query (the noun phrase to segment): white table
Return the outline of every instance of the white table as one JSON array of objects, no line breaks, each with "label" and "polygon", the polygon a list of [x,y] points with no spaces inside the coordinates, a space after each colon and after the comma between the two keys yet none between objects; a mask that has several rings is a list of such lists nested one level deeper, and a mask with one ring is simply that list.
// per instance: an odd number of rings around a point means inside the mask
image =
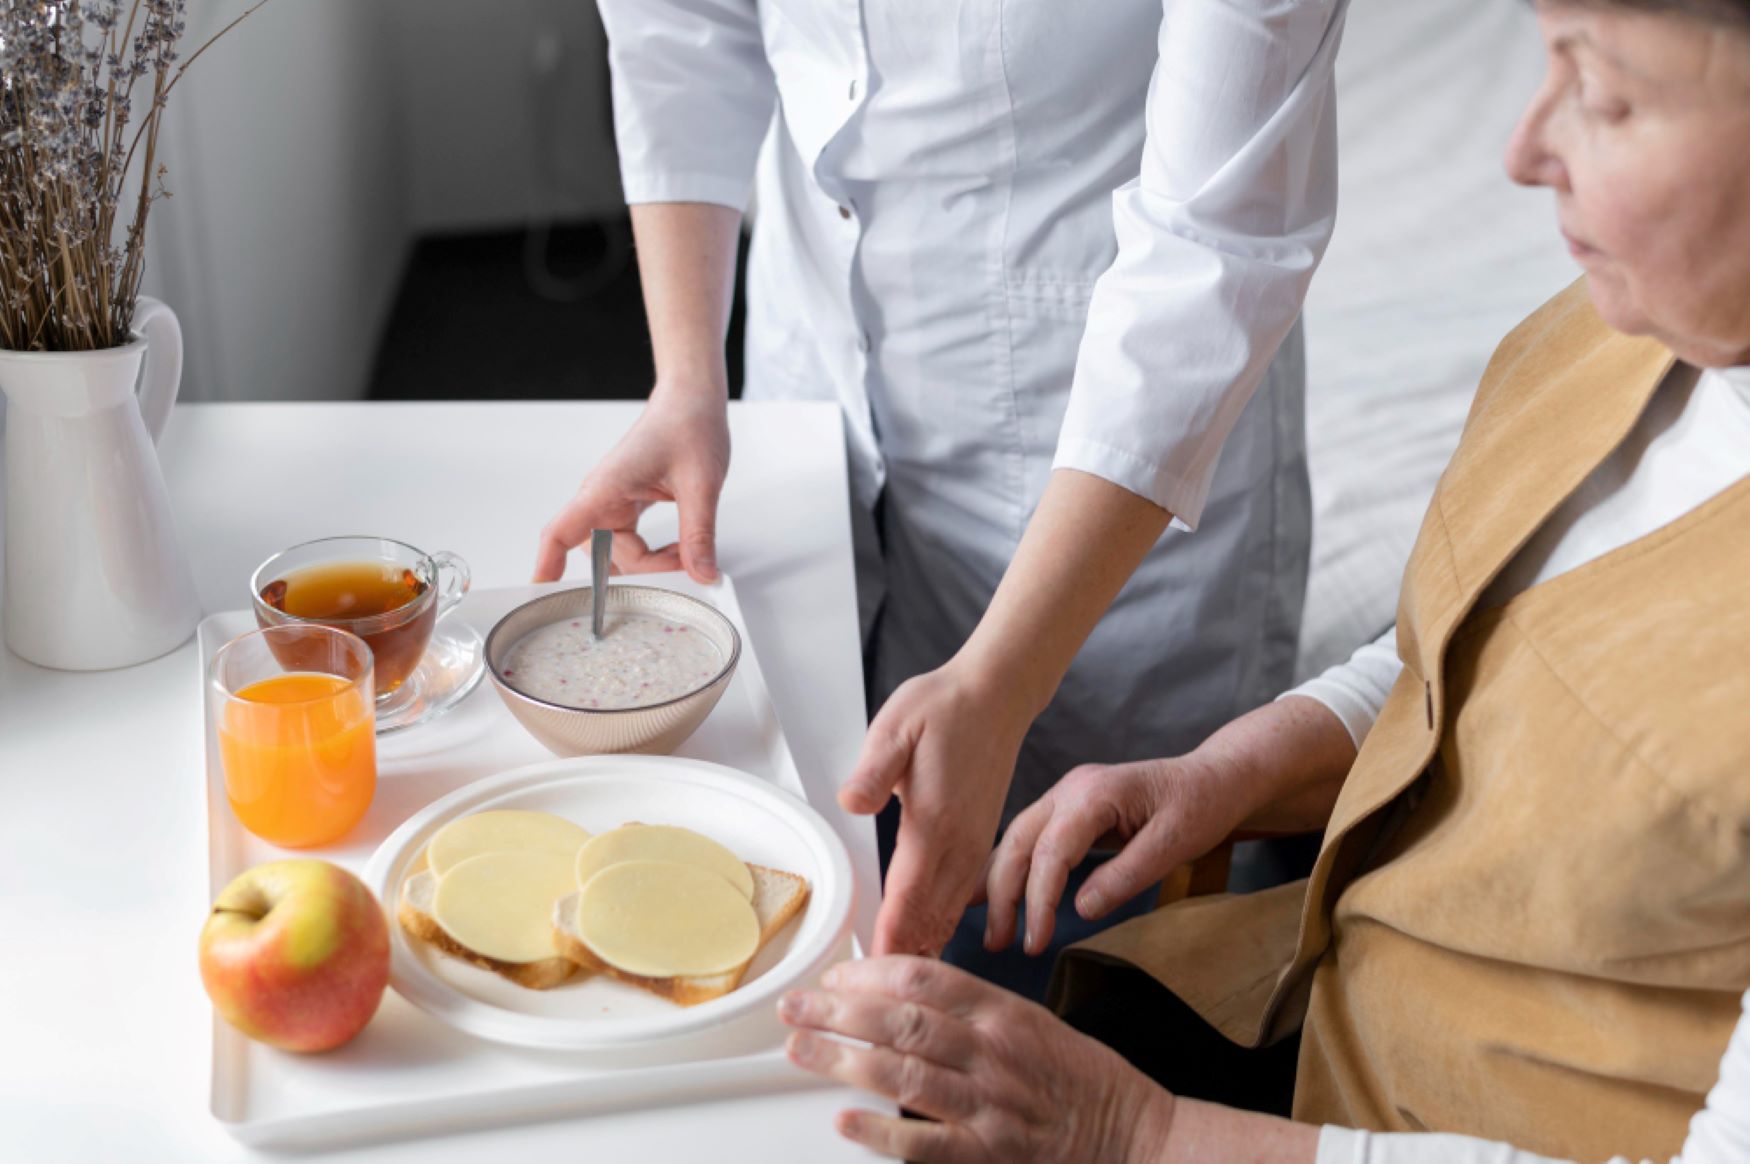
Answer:
[{"label": "white table", "polygon": [[[0,1159],[11,1161],[190,1161],[255,1159],[208,1116],[210,1010],[197,976],[196,942],[208,902],[198,661],[192,642],[167,657],[126,670],[83,674],[42,671],[0,650]],[[276,549],[318,536],[375,532],[465,556],[479,588],[527,582],[539,528],[638,413],[633,403],[196,405],[178,408],[160,454],[207,612],[245,607],[250,569]],[[867,941],[876,885],[873,828],[837,814],[830,793],[855,759],[865,725],[843,445],[837,412],[830,404],[732,405],[734,463],[720,508],[720,562],[732,575],[782,723],[813,801],[846,836],[859,877],[859,930]],[[430,1164],[492,1160],[745,1161],[868,1159],[832,1132],[832,1113],[873,1098],[830,1087],[753,1098],[541,1123],[348,1149],[323,1159]],[[646,518],[653,540],[673,537],[672,506]]]}]

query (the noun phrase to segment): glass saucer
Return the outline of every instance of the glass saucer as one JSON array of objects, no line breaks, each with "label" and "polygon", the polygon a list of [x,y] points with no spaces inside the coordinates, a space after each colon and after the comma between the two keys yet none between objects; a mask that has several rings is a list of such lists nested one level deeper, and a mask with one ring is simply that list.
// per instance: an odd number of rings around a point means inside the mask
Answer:
[{"label": "glass saucer", "polygon": [[376,712],[376,731],[379,736],[404,730],[440,716],[461,702],[479,683],[484,673],[483,641],[477,630],[460,620],[446,619],[438,623],[421,661],[406,681],[387,699],[378,704]]}]

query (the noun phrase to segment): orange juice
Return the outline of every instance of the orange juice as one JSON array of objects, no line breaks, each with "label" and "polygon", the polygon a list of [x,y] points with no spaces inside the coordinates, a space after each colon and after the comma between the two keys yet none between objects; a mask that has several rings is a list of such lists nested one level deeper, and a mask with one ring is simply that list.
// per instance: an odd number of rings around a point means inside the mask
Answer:
[{"label": "orange juice", "polygon": [[308,847],[339,838],[361,819],[373,798],[376,779],[375,732],[372,703],[365,688],[337,675],[303,672],[275,676],[242,687],[224,708],[218,733],[228,799],[239,820],[254,834],[281,847]]}]

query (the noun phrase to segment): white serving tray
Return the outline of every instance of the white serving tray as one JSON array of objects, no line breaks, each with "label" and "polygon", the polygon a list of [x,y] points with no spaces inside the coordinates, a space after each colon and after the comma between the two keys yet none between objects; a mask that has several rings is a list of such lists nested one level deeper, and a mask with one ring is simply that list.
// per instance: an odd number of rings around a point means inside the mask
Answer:
[{"label": "white serving tray", "polygon": [[[783,1028],[768,1010],[680,1040],[600,1052],[547,1052],[503,1045],[464,1034],[419,1010],[391,990],[365,1032],[344,1047],[314,1057],[281,1052],[247,1039],[215,1016],[211,1081],[211,1112],[239,1141],[258,1146],[317,1147],[358,1140],[438,1133],[460,1127],[708,1100],[818,1085],[818,1079],[789,1065],[782,1052]],[[302,851],[362,873],[375,850],[399,825],[432,802],[480,778],[554,758],[518,725],[489,683],[483,682],[464,701],[436,720],[378,739],[379,783],[371,808],[361,823],[337,845]],[[638,583],[666,587],[710,602],[736,624],[744,647],[733,681],[710,717],[676,754],[737,768],[805,800],[804,789],[776,716],[730,579],[707,587],[672,574],[641,576]],[[214,895],[238,873],[261,862],[295,854],[254,838],[238,824],[226,800],[210,722],[206,726],[210,891]],[[539,594],[582,583],[572,582],[472,592],[448,617],[471,624],[483,637],[504,613]],[[205,618],[198,631],[203,707],[206,663],[224,642],[255,627],[250,611],[232,611]],[[838,955],[850,957],[854,947],[848,938]]]}]

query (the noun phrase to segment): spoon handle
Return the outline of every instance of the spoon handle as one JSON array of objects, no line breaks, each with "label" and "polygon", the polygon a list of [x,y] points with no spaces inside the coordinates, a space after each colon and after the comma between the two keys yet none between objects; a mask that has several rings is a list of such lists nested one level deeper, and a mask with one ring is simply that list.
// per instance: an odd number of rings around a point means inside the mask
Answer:
[{"label": "spoon handle", "polygon": [[611,571],[611,555],[613,535],[611,530],[597,529],[592,531],[591,545],[592,563],[592,634],[597,640],[603,636],[608,582]]}]

